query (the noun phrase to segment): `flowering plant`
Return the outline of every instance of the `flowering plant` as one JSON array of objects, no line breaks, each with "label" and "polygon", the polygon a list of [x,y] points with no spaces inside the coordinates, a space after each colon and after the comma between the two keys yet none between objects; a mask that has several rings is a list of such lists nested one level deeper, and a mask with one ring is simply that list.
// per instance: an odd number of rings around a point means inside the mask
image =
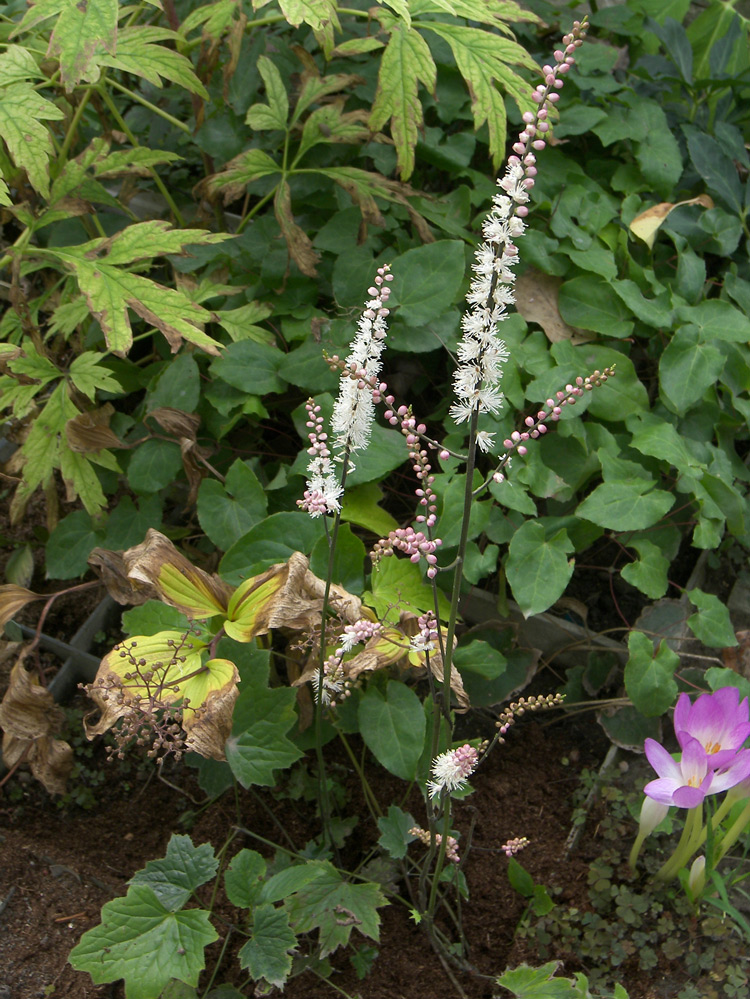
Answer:
[{"label": "flowering plant", "polygon": [[[659,776],[645,786],[639,833],[629,858],[633,869],[644,840],[665,817],[670,806],[688,809],[684,829],[676,849],[657,874],[659,880],[670,880],[686,869],[694,855],[705,846],[705,854],[695,858],[686,881],[692,897],[700,897],[712,872],[750,823],[750,749],[742,748],[750,732],[750,721],[747,698],[740,699],[737,687],[724,687],[710,694],[701,694],[692,704],[686,692],[680,695],[674,713],[674,730],[682,751],[678,761],[660,744],[651,738],[645,741],[645,754]],[[725,793],[725,799],[712,811],[710,796]],[[708,810],[704,820],[704,804]]]}]

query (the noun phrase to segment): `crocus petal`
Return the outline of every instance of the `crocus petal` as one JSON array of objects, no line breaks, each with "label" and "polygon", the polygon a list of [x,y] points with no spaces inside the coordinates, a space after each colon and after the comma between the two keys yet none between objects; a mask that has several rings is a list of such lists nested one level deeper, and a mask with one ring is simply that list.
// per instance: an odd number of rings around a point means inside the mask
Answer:
[{"label": "crocus petal", "polygon": [[687,732],[688,726],[688,722],[691,706],[691,702],[687,693],[682,693],[678,699],[677,703],[674,710],[674,728],[681,745],[683,741],[680,739],[681,733]]},{"label": "crocus petal", "polygon": [[647,738],[644,745],[645,755],[660,778],[672,779],[678,785],[683,783],[681,768],[664,747],[653,739]]},{"label": "crocus petal", "polygon": [[655,801],[667,805],[674,805],[674,794],[679,785],[675,781],[668,778],[659,778],[648,783],[644,789],[644,793]]},{"label": "crocus petal", "polygon": [[709,769],[708,762],[709,758],[703,746],[697,739],[693,738],[688,741],[683,749],[680,768],[683,779],[682,783],[693,783],[702,782]]},{"label": "crocus petal", "polygon": [[702,803],[705,797],[706,792],[700,787],[694,787],[686,785],[676,789],[673,795],[673,802],[677,807],[684,808],[693,808]]},{"label": "crocus petal", "polygon": [[712,793],[717,793],[733,787],[750,777],[750,750],[742,750],[735,754],[734,760],[722,771],[715,773],[711,788]]}]

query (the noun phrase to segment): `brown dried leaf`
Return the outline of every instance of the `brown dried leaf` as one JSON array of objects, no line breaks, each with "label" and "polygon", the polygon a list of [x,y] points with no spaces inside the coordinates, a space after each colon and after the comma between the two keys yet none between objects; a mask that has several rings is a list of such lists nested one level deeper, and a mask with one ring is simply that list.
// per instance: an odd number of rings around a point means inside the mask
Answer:
[{"label": "brown dried leaf", "polygon": [[47,689],[41,686],[36,678],[23,667],[24,652],[11,670],[9,687],[0,706],[0,725],[4,731],[2,751],[4,763],[10,768],[22,761],[29,763],[33,774],[51,794],[64,793],[66,779],[74,763],[71,746],[52,737],[62,723],[64,716]]},{"label": "brown dried leaf", "polygon": [[635,217],[631,222],[629,226],[630,231],[648,244],[649,248],[653,248],[657,232],[668,216],[674,209],[683,205],[692,205],[697,204],[709,209],[714,207],[714,201],[706,194],[701,194],[694,198],[674,203],[660,203],[652,206]]},{"label": "brown dried leaf", "polygon": [[108,550],[101,548],[94,548],[88,558],[88,563],[97,574],[105,585],[110,596],[118,603],[122,605],[140,605],[151,599],[158,599],[158,593],[155,586],[127,578],[127,569],[122,552]]},{"label": "brown dried leaf", "polygon": [[110,428],[108,424],[115,409],[109,402],[97,409],[81,413],[67,421],[65,428],[65,434],[68,445],[72,451],[80,453],[88,453],[110,448],[122,448],[123,444],[114,432]]},{"label": "brown dried leaf", "polygon": [[295,223],[291,208],[291,197],[289,185],[286,181],[282,181],[277,188],[274,200],[274,210],[291,257],[303,274],[309,277],[316,277],[319,257],[306,233]]},{"label": "brown dried leaf", "polygon": [[6,623],[13,618],[18,611],[29,603],[42,597],[24,587],[13,584],[0,585],[0,631],[1,633]]},{"label": "brown dried leaf", "polygon": [[541,326],[549,341],[553,343],[568,340],[575,345],[595,339],[594,335],[568,325],[560,315],[558,302],[559,290],[562,283],[559,278],[545,274],[530,267],[525,273],[519,276],[516,282],[516,309],[527,322],[534,322]]},{"label": "brown dried leaf", "polygon": [[197,458],[201,456],[205,458],[209,455],[196,444],[195,440],[184,437],[179,441],[183,466],[189,487],[187,506],[191,507],[196,503],[199,488],[203,478],[203,465],[198,462]]},{"label": "brown dried leaf", "polygon": [[165,432],[177,438],[187,438],[194,441],[201,421],[200,416],[169,407],[160,407],[150,411],[148,415],[156,420]]}]

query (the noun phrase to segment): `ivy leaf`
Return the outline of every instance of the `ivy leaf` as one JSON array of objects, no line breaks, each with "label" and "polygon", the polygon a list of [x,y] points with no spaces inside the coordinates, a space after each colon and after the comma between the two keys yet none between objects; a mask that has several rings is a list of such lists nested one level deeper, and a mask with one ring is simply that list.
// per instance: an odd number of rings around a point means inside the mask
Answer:
[{"label": "ivy leaf", "polygon": [[[394,556],[382,560],[373,571],[371,580],[372,592],[365,594],[365,602],[374,608],[379,618],[384,621],[396,611],[396,621],[400,612],[406,610],[422,613],[434,609],[434,600],[432,588],[423,582],[420,568],[408,559]],[[441,592],[439,597],[441,617],[447,620],[448,604]]]},{"label": "ivy leaf", "polygon": [[212,479],[204,479],[198,492],[197,513],[201,526],[212,542],[222,551],[226,551],[267,514],[267,497],[254,472],[244,461],[237,459],[230,468],[224,484]]},{"label": "ivy leaf", "polygon": [[387,816],[382,816],[378,819],[377,824],[381,834],[378,841],[379,845],[388,853],[391,858],[398,860],[402,859],[406,856],[408,845],[414,838],[408,831],[415,826],[416,822],[411,814],[405,812],[396,805],[389,805]]},{"label": "ivy leaf", "polygon": [[154,43],[165,40],[179,40],[177,32],[153,26],[136,25],[121,29],[118,36],[116,54],[101,57],[102,64],[145,79],[156,87],[162,88],[164,79],[176,84],[207,101],[210,96],[196,75],[189,59],[176,51]]},{"label": "ivy leaf", "polygon": [[252,669],[243,674],[241,694],[235,706],[233,732],[225,746],[227,760],[237,780],[246,788],[254,785],[273,786],[276,779],[273,771],[291,766],[302,754],[287,737],[287,733],[295,725],[297,718],[294,708],[297,696],[296,691],[290,688],[268,688],[269,667],[268,654],[252,650],[249,654],[253,661]]},{"label": "ivy leaf", "polygon": [[386,904],[386,899],[376,885],[370,883],[352,884],[345,882],[337,870],[329,863],[325,862],[320,876],[290,898],[286,904],[294,928],[297,933],[309,932],[317,928],[320,936],[321,957],[325,957],[339,947],[347,944],[353,928],[371,939],[378,940],[380,919],[376,909]]},{"label": "ivy leaf", "polygon": [[284,909],[265,902],[253,909],[253,923],[250,938],[239,951],[240,967],[248,970],[255,980],[262,979],[282,990],[292,968],[292,958],[290,952],[297,947],[297,939],[289,924],[289,915]]},{"label": "ivy leaf", "polygon": [[114,53],[117,37],[117,23],[119,8],[118,0],[98,0],[80,3],[75,0],[38,0],[25,15],[17,31],[27,30],[48,17],[56,16],[55,25],[50,38],[48,54],[51,58],[59,57],[61,81],[68,93],[83,79],[93,83],[99,78],[102,52]]},{"label": "ivy leaf", "polygon": [[52,140],[47,128],[41,123],[47,120],[59,120],[64,117],[63,112],[52,103],[40,95],[28,82],[18,82],[0,90],[0,134],[17,166],[26,171],[30,184],[45,197],[49,197],[49,159],[53,152]]},{"label": "ivy leaf", "polygon": [[628,547],[634,548],[638,553],[639,559],[624,566],[621,571],[622,578],[652,599],[658,599],[664,596],[667,591],[668,585],[667,575],[670,563],[658,546],[646,539],[633,539],[627,542]]},{"label": "ivy leaf", "polygon": [[573,573],[574,563],[566,554],[574,549],[566,531],[560,530],[547,540],[544,525],[537,521],[527,521],[515,533],[510,543],[506,567],[506,574],[514,595],[525,617],[545,611],[562,595]]},{"label": "ivy leaf", "polygon": [[125,979],[125,999],[157,999],[172,978],[197,986],[200,973],[205,966],[204,948],[219,938],[210,921],[210,913],[200,909],[171,912],[162,904],[149,886],[137,884],[130,887],[126,897],[107,902],[102,909],[102,924],[85,933],[68,958],[75,970],[88,972],[96,985]]},{"label": "ivy leaf", "polygon": [[369,686],[360,699],[358,711],[360,731],[365,743],[379,762],[390,772],[405,780],[413,780],[417,772],[417,766],[424,746],[425,718],[420,700],[412,690],[400,681],[390,680],[384,695],[376,686]]},{"label": "ivy leaf", "polygon": [[247,111],[245,122],[256,131],[269,130],[286,130],[289,108],[288,96],[278,69],[268,57],[262,55],[258,58],[257,67],[262,78],[266,89],[267,104],[254,104]]},{"label": "ivy leaf", "polygon": [[376,94],[370,118],[370,126],[373,131],[379,131],[390,118],[392,135],[396,147],[401,178],[405,181],[414,170],[414,152],[418,138],[418,131],[423,122],[422,106],[418,96],[418,85],[420,81],[433,93],[436,83],[436,67],[427,43],[418,32],[401,24],[396,24],[392,30],[390,40],[381,60]]},{"label": "ivy leaf", "polygon": [[702,398],[707,389],[717,381],[726,364],[726,357],[715,345],[703,342],[698,328],[692,324],[677,328],[661,357],[659,363],[659,378],[661,393],[678,414],[683,414]]},{"label": "ivy leaf", "polygon": [[[436,33],[450,45],[457,65],[469,88],[475,130],[486,122],[489,130],[490,151],[496,168],[505,156],[506,124],[505,93],[511,94],[522,113],[535,107],[529,96],[528,83],[508,66],[509,62],[538,72],[538,66],[523,47],[514,41],[484,30],[434,21],[424,23],[422,27]],[[502,87],[502,91],[497,88],[496,83]]]},{"label": "ivy leaf", "polygon": [[132,885],[148,885],[162,904],[171,912],[175,912],[184,906],[196,888],[212,879],[218,870],[218,861],[210,844],[206,843],[196,847],[188,835],[173,834],[169,842],[165,858],[148,862],[145,868],[137,872],[128,883]]},{"label": "ivy leaf", "polygon": [[652,483],[646,480],[623,480],[608,481],[598,486],[576,509],[576,516],[582,517],[602,527],[619,531],[640,530],[651,526],[661,520],[674,504],[675,496],[663,490],[651,488]]},{"label": "ivy leaf", "polygon": [[628,638],[629,659],[625,667],[624,676],[626,690],[637,710],[647,717],[652,717],[660,715],[669,709],[675,701],[678,690],[673,671],[679,666],[679,656],[669,648],[666,641],[662,640],[656,653],[651,639],[641,632],[633,631]]},{"label": "ivy leaf", "polygon": [[713,648],[725,648],[737,646],[738,642],[730,617],[728,609],[715,595],[706,593],[697,588],[685,592],[691,603],[698,609],[698,613],[691,615],[686,622],[695,636],[706,645]]}]

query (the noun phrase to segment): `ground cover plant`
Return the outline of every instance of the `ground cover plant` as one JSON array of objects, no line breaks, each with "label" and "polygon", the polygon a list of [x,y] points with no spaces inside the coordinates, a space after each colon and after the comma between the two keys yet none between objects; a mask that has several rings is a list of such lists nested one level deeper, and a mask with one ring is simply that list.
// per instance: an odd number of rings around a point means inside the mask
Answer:
[{"label": "ground cover plant", "polygon": [[[633,1],[592,15],[589,42],[579,21],[556,48],[558,12],[549,5],[425,0],[341,8],[321,2],[189,5],[6,6],[0,55],[4,252],[9,306],[2,319],[0,391],[15,452],[5,466],[11,542],[37,517],[10,560],[0,594],[4,622],[44,599],[36,640],[58,595],[103,585],[126,610],[122,632],[87,689],[98,711],[84,722],[91,739],[110,733],[113,772],[134,743],[158,762],[186,757],[206,795],[288,784],[314,803],[318,831],[302,853],[259,841],[237,852],[233,830],[219,850],[175,834],[163,860],[149,861],[70,955],[98,983],[124,979],[127,996],[197,995],[205,949],[221,934],[211,913],[219,890],[239,910],[237,962],[246,985],[270,990],[305,972],[331,980],[332,954],[350,946],[365,977],[386,903],[406,904],[459,994],[476,969],[462,929],[472,832],[454,825],[454,802],[520,716],[588,702],[616,746],[646,750],[669,789],[658,802],[690,809],[678,848],[661,879],[681,875],[691,904],[716,907],[746,932],[734,893],[742,872],[724,878],[715,863],[745,838],[746,679],[710,651],[739,646],[724,600],[688,578],[700,550],[743,564],[747,530],[748,289],[747,23],[730,5],[714,3],[690,23],[688,4]],[[20,650],[1,710],[7,785],[26,763],[53,794],[65,790],[73,753],[58,735],[59,714],[33,671],[36,641]],[[543,662],[507,625],[512,600],[526,619],[555,606],[623,639],[621,658],[598,651],[521,695]],[[500,869],[546,923],[538,939],[554,953],[554,901],[514,856],[528,844],[521,828],[503,845]],[[360,779],[377,846],[352,860],[355,821],[328,760],[335,739]],[[555,963],[498,978],[513,995],[546,994]],[[405,785],[386,807],[372,788],[372,762]],[[661,718],[675,703],[680,764],[661,745]],[[708,741],[688,734],[708,713],[738,715]],[[491,617],[469,628],[476,590],[491,594]],[[704,827],[696,794],[728,793]],[[75,581],[44,595],[31,589],[35,566],[50,579]],[[461,726],[469,708],[492,709],[490,730]],[[600,627],[596,587],[603,572],[613,611]],[[586,995],[587,976],[558,978],[559,994]],[[232,934],[221,931],[224,951],[200,990],[209,995]],[[644,809],[641,840],[666,816]],[[494,185],[510,119],[510,159]],[[418,815],[405,806],[410,787],[422,789]],[[91,568],[99,581],[74,582]]]}]

